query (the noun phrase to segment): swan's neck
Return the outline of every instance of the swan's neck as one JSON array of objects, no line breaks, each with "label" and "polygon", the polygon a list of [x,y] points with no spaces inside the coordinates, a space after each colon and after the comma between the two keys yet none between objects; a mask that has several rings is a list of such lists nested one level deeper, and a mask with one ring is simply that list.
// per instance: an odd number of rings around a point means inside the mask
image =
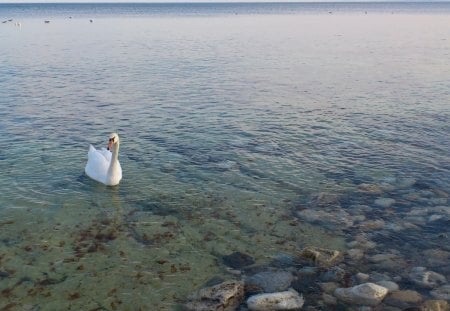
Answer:
[{"label": "swan's neck", "polygon": [[119,142],[118,142],[113,146],[112,155],[112,156],[110,164],[108,171],[108,175],[110,176],[115,173],[119,166],[118,160],[119,146]]}]

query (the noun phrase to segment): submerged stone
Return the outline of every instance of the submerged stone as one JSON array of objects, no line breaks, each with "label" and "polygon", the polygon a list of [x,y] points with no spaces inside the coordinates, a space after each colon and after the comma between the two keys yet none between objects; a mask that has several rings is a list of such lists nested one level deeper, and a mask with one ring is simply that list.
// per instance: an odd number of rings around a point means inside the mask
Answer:
[{"label": "submerged stone", "polygon": [[429,271],[424,267],[415,267],[415,269],[414,267],[409,275],[410,279],[410,280],[416,284],[417,285],[426,288],[434,288],[446,283],[446,278],[442,275],[433,271]]},{"label": "submerged stone", "polygon": [[423,311],[450,311],[450,305],[447,301],[443,300],[426,300],[421,306],[420,310]]},{"label": "submerged stone", "polygon": [[399,291],[399,285],[397,283],[390,281],[384,280],[382,281],[378,281],[376,284],[381,286],[387,288],[389,292]]},{"label": "submerged stone", "polygon": [[255,295],[248,298],[247,303],[249,310],[256,311],[281,310],[297,310],[301,308],[304,304],[304,300],[302,296],[296,290],[290,289],[292,290],[287,291],[272,293],[268,293]]},{"label": "submerged stone", "polygon": [[334,265],[339,262],[343,261],[343,255],[340,251],[321,248],[315,247],[309,247],[302,250],[300,254],[300,257],[314,261],[315,264],[322,267],[328,267]]},{"label": "submerged stone", "polygon": [[244,283],[237,281],[227,281],[214,286],[201,289],[195,293],[188,297],[188,301],[184,306],[185,310],[192,311],[233,311],[244,301]]},{"label": "submerged stone", "polygon": [[335,266],[325,272],[321,275],[321,281],[326,282],[339,282],[343,280],[346,274],[346,271],[343,269],[337,266]]},{"label": "submerged stone", "polygon": [[308,222],[313,223],[319,223],[331,228],[347,228],[353,226],[354,222],[351,215],[343,209],[338,209],[331,211],[315,209],[305,209],[297,212],[297,215],[302,219]]},{"label": "submerged stone", "polygon": [[283,271],[268,271],[256,274],[248,278],[245,282],[246,286],[248,286],[256,291],[264,292],[267,293],[283,291],[290,287],[291,283],[294,279],[294,277],[291,272]]},{"label": "submerged stone", "polygon": [[390,294],[389,298],[405,303],[411,303],[415,304],[420,303],[423,299],[422,295],[417,292],[418,291],[410,290],[397,290],[399,291],[395,291]]},{"label": "submerged stone", "polygon": [[450,302],[450,285],[445,285],[431,291],[430,293],[434,298],[438,299],[449,300]]},{"label": "submerged stone", "polygon": [[358,185],[358,190],[359,190],[368,194],[379,194],[383,193],[383,189],[379,186],[374,184],[372,184],[363,183]]},{"label": "submerged stone", "polygon": [[384,287],[380,286],[373,283],[365,283],[349,288],[337,288],[334,292],[334,296],[340,300],[349,304],[362,305],[374,306],[379,304],[384,298],[387,294],[389,290]]},{"label": "submerged stone", "polygon": [[250,256],[246,254],[239,252],[234,252],[234,253],[222,257],[224,263],[228,266],[235,269],[240,269],[247,266],[251,265],[255,263],[254,259]]},{"label": "submerged stone", "polygon": [[390,198],[379,198],[375,200],[374,204],[381,207],[386,208],[387,208],[393,205],[396,201],[394,199]]}]

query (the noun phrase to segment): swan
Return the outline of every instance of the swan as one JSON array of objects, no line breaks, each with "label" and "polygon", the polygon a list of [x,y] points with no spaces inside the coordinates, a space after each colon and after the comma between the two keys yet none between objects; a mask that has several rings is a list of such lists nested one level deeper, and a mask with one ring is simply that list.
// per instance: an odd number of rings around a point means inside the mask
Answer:
[{"label": "swan", "polygon": [[95,149],[95,147],[91,145],[89,146],[88,159],[85,169],[85,173],[91,178],[106,185],[111,186],[118,185],[122,177],[122,171],[121,166],[118,160],[119,146],[119,137],[117,133],[111,133],[109,137],[108,147],[107,149],[103,148],[99,150]]}]

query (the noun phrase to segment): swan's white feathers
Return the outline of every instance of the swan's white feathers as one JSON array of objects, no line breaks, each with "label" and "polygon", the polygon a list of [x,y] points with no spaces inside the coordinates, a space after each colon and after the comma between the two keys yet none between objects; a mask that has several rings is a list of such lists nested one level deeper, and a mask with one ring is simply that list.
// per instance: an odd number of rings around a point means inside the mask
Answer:
[{"label": "swan's white feathers", "polygon": [[119,162],[117,158],[119,145],[118,139],[118,135],[116,133],[117,139],[114,148],[118,149],[115,155],[115,160],[112,153],[104,148],[97,150],[94,146],[90,145],[88,153],[88,160],[85,169],[85,173],[91,178],[97,181],[107,185],[117,185],[120,181],[122,177],[122,170]]}]

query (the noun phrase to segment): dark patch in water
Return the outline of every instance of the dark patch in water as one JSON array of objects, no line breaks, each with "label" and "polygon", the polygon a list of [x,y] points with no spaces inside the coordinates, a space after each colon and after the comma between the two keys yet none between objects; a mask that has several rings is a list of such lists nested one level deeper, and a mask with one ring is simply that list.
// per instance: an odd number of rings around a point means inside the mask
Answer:
[{"label": "dark patch in water", "polygon": [[422,190],[428,190],[432,188],[432,186],[426,182],[424,181],[416,181],[413,186],[414,188]]},{"label": "dark patch in water", "polygon": [[234,253],[222,257],[224,264],[232,268],[236,269],[240,269],[247,266],[251,265],[255,263],[254,259],[250,256],[246,254],[239,252],[234,252]]}]

